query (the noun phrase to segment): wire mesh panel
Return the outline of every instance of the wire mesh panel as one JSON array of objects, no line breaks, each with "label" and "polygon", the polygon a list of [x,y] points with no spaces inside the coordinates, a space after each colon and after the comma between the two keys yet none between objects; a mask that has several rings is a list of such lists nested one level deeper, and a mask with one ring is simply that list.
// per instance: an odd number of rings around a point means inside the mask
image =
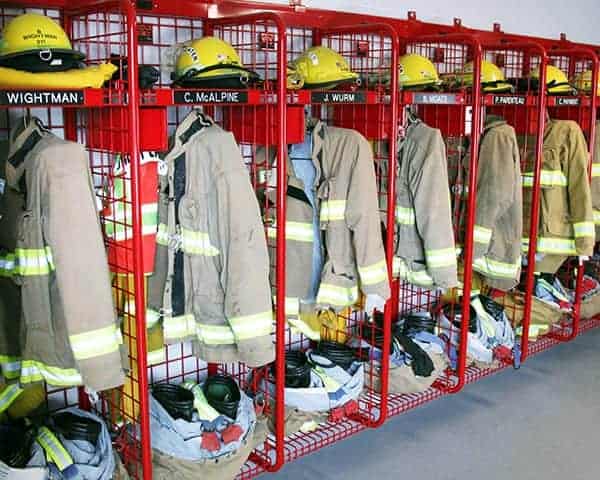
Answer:
[{"label": "wire mesh panel", "polygon": [[[594,54],[586,49],[573,48],[557,51],[549,51],[549,63],[561,70],[568,78],[570,82],[569,89],[555,94],[550,87],[548,97],[548,115],[550,119],[574,121],[579,126],[585,138],[589,157],[587,170],[589,182],[593,174],[592,163],[596,123],[596,117],[595,113],[596,99],[592,91],[588,92],[584,90],[577,91],[573,86],[578,76],[586,72],[595,78],[595,72],[597,68],[597,59]],[[584,280],[584,262],[581,258],[564,256],[564,261],[557,273],[557,277],[570,293],[568,313],[562,317],[561,325],[555,325],[551,335],[564,340],[570,340],[576,337],[578,333],[583,299],[591,293],[589,281]],[[575,241],[581,235],[575,230]],[[574,178],[570,178],[568,182],[576,182]],[[592,230],[594,225],[588,221]]]},{"label": "wire mesh panel", "polygon": [[120,178],[127,187],[118,195],[115,188],[115,163],[130,164],[132,146],[135,140],[128,128],[132,106],[126,103],[127,83],[125,63],[128,56],[128,12],[117,3],[87,2],[61,10],[44,8],[43,2],[29,2],[31,9],[0,6],[0,28],[17,15],[27,12],[43,14],[62,24],[74,48],[85,55],[85,66],[92,66],[113,61],[116,66],[115,80],[106,83],[105,88],[86,88],[13,90],[2,92],[5,99],[1,113],[3,138],[21,116],[35,116],[55,135],[84,145],[87,149],[104,241],[108,254],[113,290],[113,296],[123,335],[123,342],[128,354],[126,363],[127,373],[125,387],[100,393],[99,402],[93,403],[83,389],[47,389],[47,405],[50,411],[72,406],[95,410],[107,420],[111,433],[119,440],[115,443],[132,478],[143,478],[141,443],[132,432],[139,431],[140,419],[138,415],[140,405],[138,355],[136,348],[136,320],[132,300],[135,296],[133,282],[135,270],[132,244],[133,230],[131,187],[131,173],[124,173]]},{"label": "wire mesh panel", "polygon": [[539,208],[533,200],[539,197],[539,185],[535,184],[535,172],[541,161],[541,144],[543,140],[543,118],[544,92],[534,88],[529,78],[532,70],[539,67],[544,53],[540,46],[525,45],[508,48],[485,48],[483,59],[499,68],[508,82],[513,86],[511,90],[498,93],[494,91],[502,88],[502,84],[497,82],[482,87],[482,103],[484,110],[484,124],[498,116],[514,128],[518,141],[523,193],[523,237],[527,239],[523,244],[523,257],[519,264],[521,275],[519,284],[508,291],[486,287],[484,282],[482,292],[501,304],[516,334],[522,337],[521,348],[514,347],[511,358],[507,357],[500,359],[494,367],[485,369],[470,368],[467,381],[471,382],[510,364],[519,366],[523,355],[527,355],[529,322],[531,313],[531,295],[533,288],[534,268],[530,268],[533,256],[528,256],[527,245],[537,242],[537,221]]},{"label": "wire mesh panel", "polygon": [[[470,148],[477,148],[479,129],[473,127],[473,122],[478,121],[473,109],[475,102],[469,98],[461,75],[466,64],[474,59],[475,51],[470,41],[438,41],[434,38],[424,41],[413,40],[405,45],[406,53],[423,56],[432,62],[444,81],[444,88],[412,88],[404,91],[401,98],[403,127],[408,128],[419,120],[441,132],[444,142],[451,200],[451,213],[456,257],[459,258],[470,250],[469,216],[473,207],[470,171],[475,169]],[[463,296],[469,299],[471,288],[471,268],[464,269],[461,263],[459,270],[459,287],[446,291],[440,288],[424,286],[418,279],[405,278],[398,282],[398,312],[400,320],[411,314],[428,313],[436,320],[436,333],[444,340],[446,353],[451,355],[451,366],[436,381],[433,387],[420,394],[402,395],[392,395],[390,399],[390,414],[398,414],[450,391],[456,391],[462,388],[466,363],[466,335],[469,322],[469,307]]]},{"label": "wire mesh panel", "polygon": [[[271,264],[271,287],[275,304],[284,293],[278,282],[278,226],[282,217],[277,213],[284,210],[278,199],[279,160],[279,148],[285,140],[279,127],[281,114],[278,90],[279,57],[282,47],[281,27],[273,16],[256,14],[250,17],[226,18],[211,21],[199,16],[187,16],[174,7],[171,14],[146,12],[138,16],[139,29],[143,34],[143,40],[139,45],[139,63],[160,69],[161,75],[157,89],[142,91],[141,118],[155,110],[166,109],[168,131],[158,133],[171,136],[177,127],[192,109],[200,109],[224,129],[233,133],[238,145],[261,209]],[[276,367],[270,366],[253,370],[243,363],[223,364],[209,364],[196,356],[190,342],[166,346],[164,358],[149,367],[149,382],[154,385],[163,382],[179,384],[186,380],[201,382],[209,376],[219,373],[233,377],[241,388],[255,398],[262,398],[271,428],[276,427],[277,392],[268,386],[275,385]],[[187,87],[173,85],[172,73],[176,71],[178,55],[194,41],[211,35],[230,44],[245,68],[256,73],[258,79],[242,88],[223,88],[219,85]],[[264,445],[258,447],[240,473],[241,478],[249,478],[266,469],[273,469],[282,453],[276,451],[275,435],[269,435]],[[303,135],[304,115],[296,115],[297,125],[288,119],[290,137]],[[141,147],[156,134],[155,126],[150,122],[141,128]]]}]

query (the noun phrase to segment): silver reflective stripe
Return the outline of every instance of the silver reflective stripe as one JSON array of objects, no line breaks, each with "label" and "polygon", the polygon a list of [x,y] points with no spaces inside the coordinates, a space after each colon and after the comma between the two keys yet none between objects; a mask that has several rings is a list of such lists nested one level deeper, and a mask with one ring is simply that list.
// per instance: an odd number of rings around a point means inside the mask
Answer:
[{"label": "silver reflective stripe", "polygon": [[321,202],[320,213],[320,220],[325,222],[329,221],[344,220],[345,216],[346,204],[346,200],[329,200]]},{"label": "silver reflective stripe", "polygon": [[426,250],[425,253],[426,256],[427,266],[432,269],[440,268],[449,267],[456,265],[456,249],[452,247],[451,248],[437,249]]},{"label": "silver reflective stripe", "polygon": [[65,470],[69,467],[74,464],[73,459],[71,456],[58,439],[47,427],[40,427],[36,440],[41,445],[50,461],[56,465],[61,472]]},{"label": "silver reflective stripe", "polygon": [[396,206],[396,219],[397,223],[407,225],[414,225],[416,221],[416,218],[414,209],[400,206]]},{"label": "silver reflective stripe", "polygon": [[386,260],[381,261],[376,263],[368,266],[362,267],[359,266],[358,270],[360,275],[361,283],[364,285],[374,285],[388,280],[387,267]]},{"label": "silver reflective stripe", "polygon": [[267,311],[251,315],[232,317],[228,319],[229,324],[237,340],[241,341],[269,335],[273,332],[273,313],[271,309]]},{"label": "silver reflective stripe", "polygon": [[488,228],[479,225],[475,225],[474,230],[474,242],[479,243],[486,245],[490,243],[492,236],[492,230]]},{"label": "silver reflective stripe", "polygon": [[[293,240],[301,242],[313,242],[314,238],[314,231],[312,223],[304,222],[298,222],[286,221],[286,231],[285,235],[287,240]],[[267,234],[269,238],[277,238],[277,227],[275,223],[274,225],[267,228]]]},{"label": "silver reflective stripe", "polygon": [[213,245],[211,243],[208,233],[199,231],[194,231],[182,228],[181,230],[182,250],[186,253],[191,255],[216,256],[221,252]]},{"label": "silver reflective stripe", "polygon": [[227,325],[212,325],[200,323],[197,323],[197,333],[199,340],[208,345],[226,345],[235,344],[235,338],[232,329]]},{"label": "silver reflective stripe", "polygon": [[573,224],[574,234],[575,238],[586,237],[594,237],[595,233],[594,222],[585,221],[583,222],[578,222]]},{"label": "silver reflective stripe", "polygon": [[[547,237],[539,237],[537,243],[537,251],[543,253],[548,253],[564,255],[577,255],[574,239],[570,239]],[[527,252],[529,248],[529,238],[522,238],[522,247],[524,252]]]},{"label": "silver reflective stripe", "polygon": [[12,403],[19,397],[23,390],[18,387],[18,385],[13,384],[4,386],[4,390],[0,392],[0,414],[9,408]]},{"label": "silver reflective stripe", "polygon": [[74,357],[78,360],[85,360],[99,357],[113,353],[119,350],[119,346],[123,343],[120,329],[115,324],[110,326],[74,335],[70,335],[69,338]]},{"label": "silver reflective stripe", "polygon": [[74,369],[65,369],[50,366],[38,361],[32,360],[23,360],[21,366],[20,379],[21,383],[30,383],[44,381],[53,386],[65,387],[82,385],[82,378],[78,371]]},{"label": "silver reflective stripe", "polygon": [[[542,170],[540,177],[540,185],[545,186],[553,187],[554,186],[567,186],[568,182],[566,177],[562,171],[558,170]],[[533,172],[524,172],[523,175],[523,187],[533,187],[533,179],[534,177]]]},{"label": "silver reflective stripe", "polygon": [[473,265],[474,269],[482,273],[493,277],[515,279],[519,274],[521,262],[520,257],[515,264],[506,263],[493,260],[486,257],[482,257],[474,260]]},{"label": "silver reflective stripe", "polygon": [[411,271],[404,260],[398,257],[394,257],[393,262],[393,266],[394,276],[415,285],[425,287],[431,287],[434,283],[432,278],[426,270],[416,271]]},{"label": "silver reflective stripe", "polygon": [[[600,224],[600,211],[598,210],[593,210],[593,216],[594,222],[596,225]],[[600,240],[599,238],[598,240]],[[1,272],[0,274],[1,276]]]},{"label": "silver reflective stripe", "polygon": [[184,315],[172,317],[168,316],[163,316],[163,324],[165,341],[175,341],[196,335],[196,325],[194,317],[191,313],[187,315]]},{"label": "silver reflective stripe", "polygon": [[592,164],[592,177],[600,177],[600,165],[599,163],[596,163]]},{"label": "silver reflective stripe", "polygon": [[358,286],[348,287],[341,287],[333,284],[321,283],[317,297],[317,303],[322,304],[329,304],[335,306],[349,306],[354,304],[358,299]]}]

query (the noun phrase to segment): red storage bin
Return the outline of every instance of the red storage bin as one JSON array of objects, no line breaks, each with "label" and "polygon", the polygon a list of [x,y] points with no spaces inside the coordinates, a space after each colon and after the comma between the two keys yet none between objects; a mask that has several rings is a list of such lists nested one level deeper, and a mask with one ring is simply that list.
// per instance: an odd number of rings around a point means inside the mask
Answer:
[{"label": "red storage bin", "polygon": [[[223,114],[224,120],[223,124],[225,129],[233,133],[238,143],[254,143],[260,145],[274,145],[278,143],[278,132],[279,124],[277,120],[277,105],[258,105],[256,106],[236,106],[224,109]],[[304,108],[300,105],[287,106],[286,127],[286,140],[288,144],[299,143],[304,140],[305,126]]]},{"label": "red storage bin", "polygon": [[[131,137],[128,126],[129,120],[126,107],[114,107],[112,108],[91,108],[88,112],[87,144],[89,148],[118,152],[130,149],[129,141]],[[140,110],[140,151],[165,151],[168,147],[167,120],[167,112],[165,107],[145,107]]]}]

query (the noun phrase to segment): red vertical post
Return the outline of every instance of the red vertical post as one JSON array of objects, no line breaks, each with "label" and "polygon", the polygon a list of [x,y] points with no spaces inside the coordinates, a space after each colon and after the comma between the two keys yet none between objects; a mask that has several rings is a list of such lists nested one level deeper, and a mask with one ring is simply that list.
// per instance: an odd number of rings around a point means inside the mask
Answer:
[{"label": "red vertical post", "polygon": [[127,103],[130,139],[129,144],[129,150],[131,169],[133,253],[135,299],[136,345],[138,376],[140,448],[140,455],[142,467],[142,479],[147,480],[152,480],[151,447],[149,409],[149,393],[147,371],[147,355],[145,309],[145,285],[143,263],[142,218],[140,191],[140,140],[139,119],[140,93],[138,87],[138,52],[136,7],[131,1],[123,0],[122,4],[125,14],[127,28],[128,70],[127,76],[128,86],[128,92]]},{"label": "red vertical post", "polygon": [[457,384],[448,389],[448,393],[458,393],[465,385],[467,353],[467,348],[470,314],[470,300],[472,279],[473,249],[473,235],[475,220],[477,173],[480,135],[481,131],[480,125],[481,117],[481,67],[482,49],[479,41],[473,40],[471,44],[473,55],[472,120],[472,127],[469,166],[467,217],[465,227],[465,239],[462,308],[462,313],[460,331],[460,340],[457,363]]},{"label": "red vertical post", "polygon": [[544,50],[541,54],[536,116],[537,125],[535,159],[533,173],[532,198],[532,207],[530,219],[529,244],[527,259],[528,269],[526,279],[524,314],[522,322],[521,349],[521,364],[527,359],[529,352],[529,333],[531,318],[532,304],[532,300],[534,293],[534,275],[536,259],[537,241],[537,237],[539,222],[540,200],[540,190],[541,174],[543,159],[543,147],[546,113],[546,74],[547,56]]},{"label": "red vertical post", "polygon": [[[393,278],[394,239],[395,233],[396,179],[399,97],[398,72],[398,62],[400,54],[400,47],[398,35],[392,27],[386,25],[385,31],[389,32],[391,43],[391,69],[390,76],[391,82],[390,99],[389,156],[387,176],[388,185],[387,189],[386,246],[386,259],[389,279]],[[379,417],[376,421],[370,421],[370,427],[376,428],[382,425],[387,418],[388,410],[389,373],[392,327],[392,317],[397,315],[398,303],[398,296],[393,294],[386,303],[384,311],[383,338],[380,379],[380,394]]]},{"label": "red vertical post", "polygon": [[[579,333],[580,320],[583,283],[584,267],[583,262],[578,262],[573,311],[572,329],[569,335],[562,339],[566,341],[570,341],[577,337]],[[594,148],[597,99],[597,90],[593,88],[590,101],[590,116],[589,139],[588,141],[589,145],[588,180],[591,181],[591,169],[594,156]],[[592,87],[598,86],[599,62],[597,57],[594,53],[590,51],[590,59],[592,63]],[[575,62],[573,58],[569,64],[574,64]]]}]

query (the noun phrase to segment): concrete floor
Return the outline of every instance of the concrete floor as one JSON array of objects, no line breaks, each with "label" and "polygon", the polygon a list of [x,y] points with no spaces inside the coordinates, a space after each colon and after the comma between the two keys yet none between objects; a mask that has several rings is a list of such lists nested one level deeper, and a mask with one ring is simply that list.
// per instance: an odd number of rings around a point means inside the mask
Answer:
[{"label": "concrete floor", "polygon": [[406,414],[392,419],[379,429],[364,432],[285,466],[278,474],[268,476],[274,480],[346,480],[350,479],[373,480],[587,480],[600,477],[600,328],[584,334],[571,343],[558,346],[532,358],[518,371],[509,369],[467,387],[456,396],[447,396]]}]

